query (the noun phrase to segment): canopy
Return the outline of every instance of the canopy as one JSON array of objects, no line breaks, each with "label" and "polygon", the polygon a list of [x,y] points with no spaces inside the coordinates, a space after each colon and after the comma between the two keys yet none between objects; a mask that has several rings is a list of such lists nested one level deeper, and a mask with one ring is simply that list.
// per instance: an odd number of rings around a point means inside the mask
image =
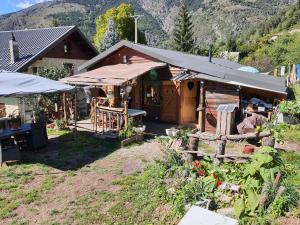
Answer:
[{"label": "canopy", "polygon": [[165,67],[167,63],[153,62],[144,62],[146,63],[124,64],[118,64],[105,66],[83,73],[64,78],[60,80],[65,83],[81,85],[103,86],[108,85],[120,86],[126,82],[146,73],[147,72],[154,69]]},{"label": "canopy", "polygon": [[238,70],[246,72],[255,73],[259,73],[259,70],[253,67],[249,66],[246,66],[238,68]]},{"label": "canopy", "polygon": [[0,72],[0,96],[24,96],[34,94],[38,94],[58,92],[64,92],[72,90],[74,87],[60,82],[44,78],[39,76],[20,73],[14,72]]}]

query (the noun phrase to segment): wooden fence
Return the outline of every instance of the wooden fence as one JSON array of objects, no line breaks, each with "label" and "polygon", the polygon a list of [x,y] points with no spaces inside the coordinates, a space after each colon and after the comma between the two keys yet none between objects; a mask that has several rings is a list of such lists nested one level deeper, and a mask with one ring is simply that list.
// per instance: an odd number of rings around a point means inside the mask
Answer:
[{"label": "wooden fence", "polygon": [[[256,133],[252,133],[237,135],[219,135],[204,133],[199,132],[194,134],[189,134],[190,139],[189,140],[189,146],[188,150],[182,151],[179,153],[185,153],[189,155],[189,159],[193,160],[193,155],[207,156],[211,156],[215,161],[216,163],[220,163],[224,158],[239,159],[247,159],[251,157],[247,154],[225,154],[226,144],[228,140],[233,141],[238,141],[252,139],[260,140],[262,138],[271,136],[271,132],[269,131],[262,131],[264,132]],[[198,148],[199,141],[204,141],[202,140],[211,141],[216,141],[217,145],[216,144],[216,149],[214,154],[209,154],[199,151]]]}]

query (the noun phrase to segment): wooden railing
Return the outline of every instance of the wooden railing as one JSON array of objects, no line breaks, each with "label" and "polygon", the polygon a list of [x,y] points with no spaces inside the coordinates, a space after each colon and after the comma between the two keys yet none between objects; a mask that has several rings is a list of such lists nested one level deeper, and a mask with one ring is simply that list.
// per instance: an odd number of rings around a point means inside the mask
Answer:
[{"label": "wooden railing", "polygon": [[[250,156],[246,154],[226,154],[225,151],[227,141],[239,141],[252,139],[259,140],[265,137],[267,137],[271,136],[271,132],[269,131],[262,131],[264,132],[256,133],[252,133],[236,135],[220,135],[198,132],[194,134],[193,133],[188,135],[189,137],[189,147],[187,150],[181,151],[179,152],[182,153],[188,154],[188,159],[192,160],[194,155],[203,156],[209,156],[213,158],[215,163],[219,163],[223,161],[224,158],[239,159],[243,158],[247,159],[251,157]],[[215,141],[216,143],[216,147],[215,152],[214,154],[210,154],[202,152],[201,150],[199,151],[198,147],[199,141]]]},{"label": "wooden railing", "polygon": [[128,109],[127,102],[124,103],[124,107],[120,108],[101,105],[102,98],[94,98],[92,99],[91,108],[91,119],[97,133],[98,127],[100,132],[104,132],[113,130],[114,131],[120,131],[122,128],[127,126],[128,122]]}]

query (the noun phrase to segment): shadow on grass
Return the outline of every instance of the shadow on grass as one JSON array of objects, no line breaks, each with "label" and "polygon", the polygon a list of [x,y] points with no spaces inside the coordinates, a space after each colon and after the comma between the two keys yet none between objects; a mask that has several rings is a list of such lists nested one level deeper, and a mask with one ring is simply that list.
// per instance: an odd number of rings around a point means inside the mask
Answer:
[{"label": "shadow on grass", "polygon": [[22,152],[22,163],[40,163],[61,170],[76,170],[108,155],[113,152],[120,147],[120,143],[118,141],[104,140],[100,140],[93,137],[90,133],[84,132],[77,132],[76,134],[72,132],[64,132],[64,133],[56,137],[50,139],[47,147],[43,149],[35,151],[26,151]]}]

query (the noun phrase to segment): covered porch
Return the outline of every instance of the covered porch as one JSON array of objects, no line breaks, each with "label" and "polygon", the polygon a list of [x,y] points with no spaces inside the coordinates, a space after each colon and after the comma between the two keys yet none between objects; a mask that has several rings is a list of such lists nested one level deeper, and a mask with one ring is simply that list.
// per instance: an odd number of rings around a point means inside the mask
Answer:
[{"label": "covered porch", "polygon": [[88,89],[90,101],[88,108],[91,124],[90,128],[95,132],[104,132],[110,130],[118,131],[128,125],[128,119],[132,117],[137,124],[141,124],[142,116],[147,121],[155,121],[173,123],[178,123],[179,91],[180,86],[175,82],[171,81],[172,75],[166,63],[156,62],[147,62],[135,64],[119,64],[104,66],[87,72],[62,79],[63,82],[74,85],[78,88]]}]

